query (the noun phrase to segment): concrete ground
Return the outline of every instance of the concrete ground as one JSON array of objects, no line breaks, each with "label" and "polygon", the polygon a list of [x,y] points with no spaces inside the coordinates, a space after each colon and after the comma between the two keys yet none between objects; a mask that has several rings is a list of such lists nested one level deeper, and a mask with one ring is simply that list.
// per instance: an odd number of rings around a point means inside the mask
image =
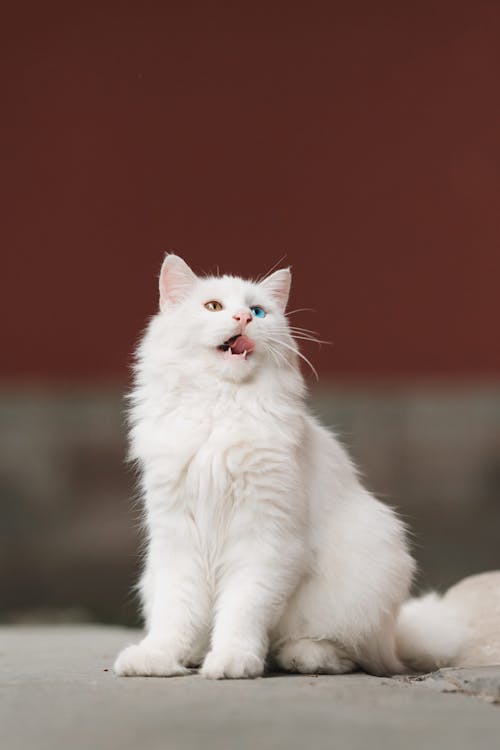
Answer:
[{"label": "concrete ground", "polygon": [[340,676],[305,676],[275,675],[251,681],[208,682],[195,675],[177,678],[117,678],[110,669],[115,655],[122,646],[138,638],[139,634],[129,630],[98,626],[7,626],[0,629],[0,741],[2,750],[97,750],[101,748],[127,750],[181,750],[223,748],[273,750],[340,748],[348,750],[382,748],[389,750],[412,750],[416,748],[491,749],[500,747],[500,667],[446,669],[425,677],[388,679],[359,674]]}]

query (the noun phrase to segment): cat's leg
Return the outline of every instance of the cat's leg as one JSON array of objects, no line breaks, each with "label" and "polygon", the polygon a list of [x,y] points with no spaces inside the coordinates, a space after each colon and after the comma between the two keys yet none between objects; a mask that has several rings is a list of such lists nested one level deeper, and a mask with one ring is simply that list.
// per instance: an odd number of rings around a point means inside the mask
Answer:
[{"label": "cat's leg", "polygon": [[[308,541],[313,551],[310,569],[290,598],[273,634],[272,653],[279,654],[280,644],[289,644],[281,655],[281,665],[287,668],[294,660],[308,667],[308,660],[302,658],[303,641],[325,639],[342,650],[358,667],[375,674],[393,674],[403,671],[395,650],[395,619],[401,603],[407,598],[415,565],[407,546],[404,526],[392,509],[382,504],[361,486],[350,461],[342,447],[325,429],[311,422],[308,431],[309,452],[305,454],[310,463],[307,478],[309,513]],[[310,656],[317,648],[310,644],[306,647]]]},{"label": "cat's leg", "polygon": [[329,640],[316,640],[308,638],[302,638],[295,640],[290,640],[281,645],[274,657],[274,661],[278,667],[286,671],[307,674],[342,674],[356,670],[356,665],[345,653],[342,649]]},{"label": "cat's leg", "polygon": [[166,528],[156,531],[149,545],[146,567],[141,586],[146,618],[147,636],[138,644],[129,646],[120,653],[114,665],[115,672],[120,675],[169,676],[186,674],[193,650],[208,622],[209,600],[208,590],[190,533],[189,519],[180,517]]},{"label": "cat's leg", "polygon": [[213,679],[230,678],[250,678],[259,676],[263,673],[268,649],[269,632],[277,620],[286,600],[297,581],[302,567],[303,546],[298,537],[281,535],[267,538],[254,529],[232,549],[220,584],[210,651],[206,657],[201,672],[203,676]]}]

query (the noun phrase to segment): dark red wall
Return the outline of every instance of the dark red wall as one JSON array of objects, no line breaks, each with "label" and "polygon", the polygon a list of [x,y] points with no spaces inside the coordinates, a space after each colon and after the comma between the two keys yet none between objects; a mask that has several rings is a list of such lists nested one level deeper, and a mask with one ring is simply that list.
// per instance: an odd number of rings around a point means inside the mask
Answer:
[{"label": "dark red wall", "polygon": [[499,297],[500,255],[500,2],[369,2],[292,3],[184,2],[13,4],[2,22],[3,219],[2,370],[5,378],[104,378],[125,375],[130,350],[145,319],[156,307],[156,277],[164,249],[175,248],[197,269],[257,275],[285,254],[296,272],[292,307],[314,307],[318,314],[302,313],[295,318],[335,344],[312,354],[322,373],[337,376],[496,376],[500,374]]}]

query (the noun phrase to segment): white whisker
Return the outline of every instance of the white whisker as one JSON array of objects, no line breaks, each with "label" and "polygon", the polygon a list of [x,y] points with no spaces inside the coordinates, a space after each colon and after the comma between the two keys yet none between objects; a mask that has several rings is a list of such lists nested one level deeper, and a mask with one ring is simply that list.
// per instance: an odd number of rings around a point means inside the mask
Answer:
[{"label": "white whisker", "polygon": [[318,335],[318,332],[311,329],[295,326],[289,326],[289,329],[295,331],[302,333],[307,333],[316,336]]},{"label": "white whisker", "polygon": [[319,339],[316,333],[312,331],[305,329],[298,329],[294,327],[290,326],[290,327],[283,326],[281,327],[276,327],[275,331],[278,333],[284,333],[289,332],[294,339],[308,341],[312,343],[331,345],[332,343],[331,341]]},{"label": "white whisker", "polygon": [[304,341],[310,343],[315,343],[319,345],[332,345],[332,342],[330,341],[323,340],[310,337],[302,336],[296,334],[292,334],[292,338],[295,340]]},{"label": "white whisker", "polygon": [[274,347],[268,342],[264,342],[264,346],[269,352],[272,356],[278,367],[280,363],[276,357],[279,357],[287,366],[292,367],[291,363],[287,359],[284,354]]},{"label": "white whisker", "polygon": [[309,366],[314,374],[317,381],[319,381],[319,377],[317,371],[307,357],[300,352],[300,350],[295,348],[281,340],[278,343],[283,346],[294,352],[298,356]]},{"label": "white whisker", "polygon": [[285,315],[287,317],[293,314],[295,314],[301,312],[311,312],[315,313],[317,312],[315,309],[311,308],[299,308],[287,312]]},{"label": "white whisker", "polygon": [[279,260],[275,262],[273,266],[265,273],[263,275],[259,276],[255,279],[255,283],[260,283],[266,279],[277,267],[287,256],[286,252]]}]

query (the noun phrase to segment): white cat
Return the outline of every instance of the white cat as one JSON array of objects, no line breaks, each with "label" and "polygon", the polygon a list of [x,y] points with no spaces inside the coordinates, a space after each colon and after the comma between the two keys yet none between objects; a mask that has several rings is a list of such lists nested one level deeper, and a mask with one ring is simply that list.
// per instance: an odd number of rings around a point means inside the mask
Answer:
[{"label": "white cat", "polygon": [[374,674],[400,673],[410,668],[429,669],[452,663],[464,633],[451,608],[434,595],[401,606],[408,596],[415,566],[407,546],[404,526],[393,511],[364,490],[352,462],[339,442],[308,412],[296,345],[285,315],[291,280],[290,270],[280,269],[258,283],[229,276],[198,278],[178,255],[167,255],[160,274],[160,312],[152,319],[138,350],[134,391],[131,395],[131,458],[140,464],[148,548],[140,588],[148,635],[137,645],[131,645],[118,656],[114,670],[120,675],[181,675],[196,665],[207,678],[240,678],[261,676],[267,663],[289,671],[309,673],[344,673],[360,667]]}]

